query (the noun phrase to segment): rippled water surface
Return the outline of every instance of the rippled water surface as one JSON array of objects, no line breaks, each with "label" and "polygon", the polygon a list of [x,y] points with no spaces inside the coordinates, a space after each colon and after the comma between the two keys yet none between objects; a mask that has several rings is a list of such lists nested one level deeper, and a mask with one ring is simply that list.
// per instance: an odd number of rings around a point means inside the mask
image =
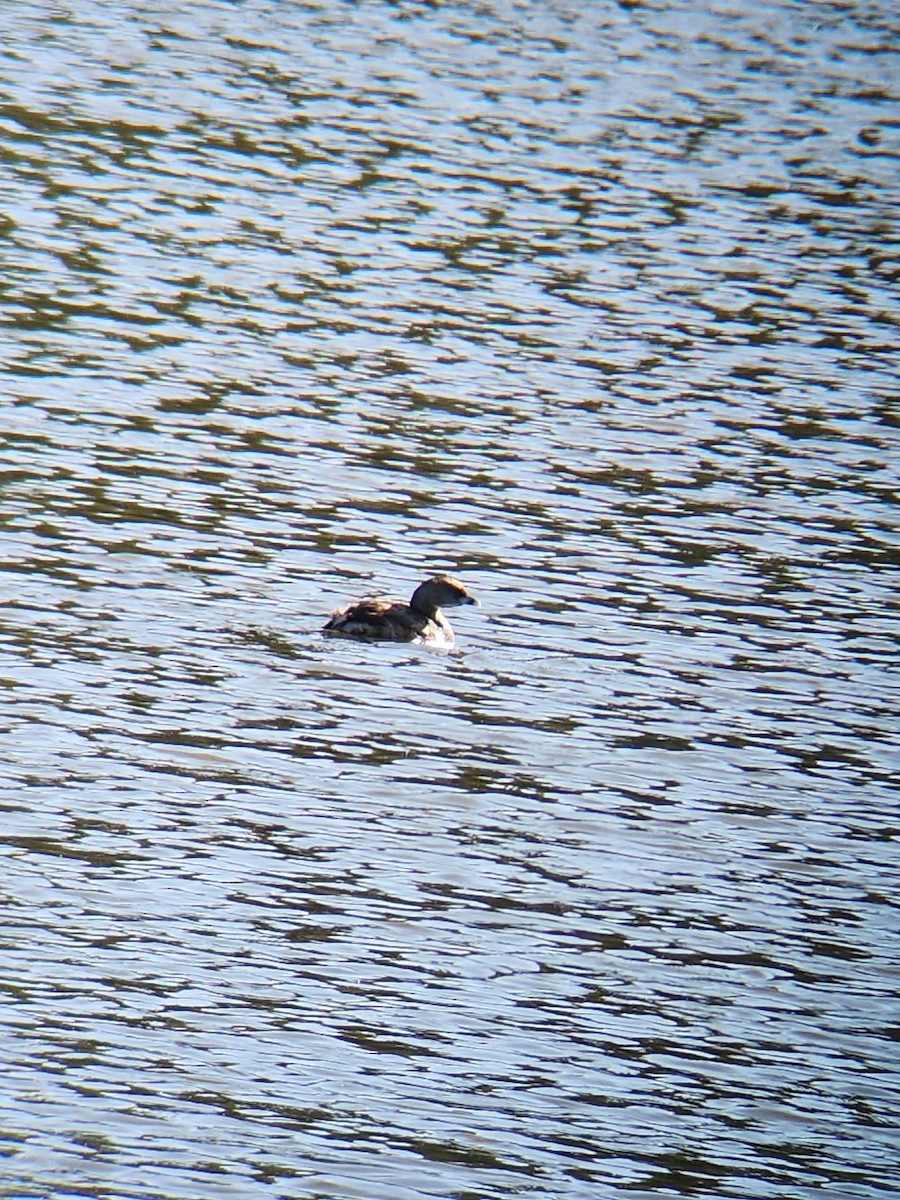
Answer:
[{"label": "rippled water surface", "polygon": [[[5,3],[0,57],[1,579],[0,1193],[17,1200],[335,1200],[590,1200],[668,1196],[864,1200],[898,1193],[897,717],[898,22],[889,3],[607,3],[603,0]],[[453,570],[480,597],[483,608],[454,610],[455,652],[326,640],[318,631],[334,605],[376,590],[407,595],[432,570]]]}]

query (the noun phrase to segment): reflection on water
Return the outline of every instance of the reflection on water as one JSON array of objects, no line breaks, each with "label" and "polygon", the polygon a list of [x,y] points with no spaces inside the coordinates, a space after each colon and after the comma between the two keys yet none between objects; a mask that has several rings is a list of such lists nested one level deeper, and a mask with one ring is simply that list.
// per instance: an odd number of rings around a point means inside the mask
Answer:
[{"label": "reflection on water", "polygon": [[[5,397],[0,442],[3,907],[0,1142],[15,1195],[206,1200],[216,1197],[385,1197],[884,1196],[896,1194],[896,900],[891,871],[897,819],[896,498],[896,19],[888,5],[738,4],[706,13],[684,6],[265,3],[107,6],[80,0],[69,6],[6,5],[0,72]],[[485,606],[456,616],[456,652],[329,642],[318,631],[335,604],[371,590],[408,594],[425,571],[458,571]]]}]

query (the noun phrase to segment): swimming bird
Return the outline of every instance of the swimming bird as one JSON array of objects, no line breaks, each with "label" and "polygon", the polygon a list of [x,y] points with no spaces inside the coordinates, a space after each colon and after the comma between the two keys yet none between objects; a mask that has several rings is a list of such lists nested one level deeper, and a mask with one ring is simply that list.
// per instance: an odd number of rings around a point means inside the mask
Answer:
[{"label": "swimming bird", "polygon": [[454,642],[454,632],[440,608],[479,603],[456,578],[440,574],[427,580],[417,587],[408,604],[401,600],[389,598],[369,598],[335,610],[324,627],[323,632],[370,641],[413,642],[438,647],[451,647]]}]

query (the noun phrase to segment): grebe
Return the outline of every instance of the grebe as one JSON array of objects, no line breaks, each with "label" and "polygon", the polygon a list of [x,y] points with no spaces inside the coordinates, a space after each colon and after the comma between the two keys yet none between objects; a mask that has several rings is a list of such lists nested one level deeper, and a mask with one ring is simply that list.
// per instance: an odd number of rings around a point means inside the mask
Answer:
[{"label": "grebe", "polygon": [[371,598],[350,604],[333,612],[323,631],[363,640],[378,641],[413,642],[440,647],[453,646],[455,633],[440,608],[479,603],[460,582],[451,576],[439,575],[427,580],[416,589],[409,602],[388,598]]}]

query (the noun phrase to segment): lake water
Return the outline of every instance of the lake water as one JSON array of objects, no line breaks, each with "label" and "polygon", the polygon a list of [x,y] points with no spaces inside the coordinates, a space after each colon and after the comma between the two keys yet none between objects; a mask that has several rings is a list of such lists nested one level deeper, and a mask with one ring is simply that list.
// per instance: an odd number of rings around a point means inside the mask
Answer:
[{"label": "lake water", "polygon": [[[890,3],[607,3],[603,0],[350,0],[159,3],[5,3],[0,61],[0,223],[3,389],[0,405],[0,849],[0,1194],[11,1199],[182,1200],[610,1200],[652,1197],[870,1200],[900,1191],[897,708],[898,273],[900,24]],[[374,591],[405,595],[433,570],[453,570],[483,603],[453,612],[454,652],[328,640],[319,631],[333,606]]]}]

